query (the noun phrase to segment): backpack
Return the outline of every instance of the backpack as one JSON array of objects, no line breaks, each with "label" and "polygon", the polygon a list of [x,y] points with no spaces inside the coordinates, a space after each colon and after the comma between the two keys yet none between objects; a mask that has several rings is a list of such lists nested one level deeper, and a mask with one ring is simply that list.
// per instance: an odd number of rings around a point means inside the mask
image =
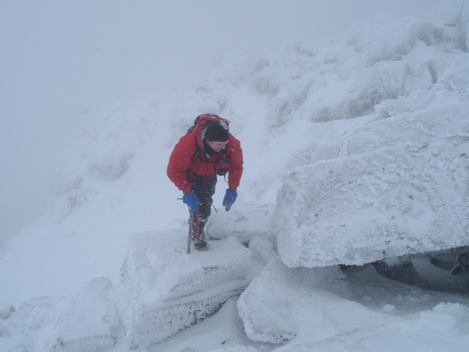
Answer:
[{"label": "backpack", "polygon": [[214,121],[218,120],[222,120],[225,121],[229,126],[229,121],[225,119],[224,119],[219,116],[215,114],[201,114],[203,115],[198,115],[195,119],[193,125],[187,130],[187,134],[192,132],[199,123],[199,122],[203,121],[207,121],[209,119],[213,119]]}]

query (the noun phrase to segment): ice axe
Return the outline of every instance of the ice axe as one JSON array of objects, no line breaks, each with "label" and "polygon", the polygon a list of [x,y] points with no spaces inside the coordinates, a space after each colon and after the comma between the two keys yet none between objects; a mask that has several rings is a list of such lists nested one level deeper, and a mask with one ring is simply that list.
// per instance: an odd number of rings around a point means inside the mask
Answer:
[{"label": "ice axe", "polygon": [[193,225],[192,227],[194,217],[194,213],[193,212],[189,212],[190,216],[189,217],[189,224],[188,235],[187,250],[187,254],[190,254],[191,246],[192,235],[192,231]]},{"label": "ice axe", "polygon": [[[190,254],[191,247],[192,233],[192,226],[194,218],[194,213],[189,211],[189,215],[188,225],[189,223],[188,231],[187,250],[187,254]],[[184,198],[177,198],[178,200],[182,200]]]}]

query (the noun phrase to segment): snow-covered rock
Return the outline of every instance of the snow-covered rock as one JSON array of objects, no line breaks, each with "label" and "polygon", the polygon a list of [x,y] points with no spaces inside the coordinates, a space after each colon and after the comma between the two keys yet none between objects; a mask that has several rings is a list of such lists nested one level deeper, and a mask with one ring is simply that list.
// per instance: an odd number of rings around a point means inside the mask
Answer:
[{"label": "snow-covered rock", "polygon": [[[337,321],[351,322],[355,319],[347,312],[366,309],[347,299],[353,296],[348,287],[343,274],[338,267],[320,268],[296,268],[292,269],[285,266],[279,258],[274,258],[268,265],[243,293],[238,301],[238,307],[240,315],[243,320],[246,333],[251,340],[274,343],[279,343],[293,339],[300,334],[308,334],[316,340],[322,339],[337,333]],[[359,325],[360,321],[353,324]],[[367,313],[372,317],[372,313]]]},{"label": "snow-covered rock", "polygon": [[345,135],[340,151],[335,157],[298,166],[285,178],[283,186],[278,195],[276,213],[274,217],[275,227],[278,233],[278,247],[281,258],[289,267],[304,266],[309,267],[342,264],[362,264],[384,258],[457,247],[469,244],[468,230],[469,208],[469,118],[467,114],[469,103],[459,102],[452,96],[445,93],[430,92],[383,104],[386,112],[395,111],[400,104],[422,104],[422,96],[430,96],[426,101],[429,106],[433,100],[448,99],[447,106],[440,103],[440,109],[426,109],[413,113],[402,113],[370,122]]},{"label": "snow-covered rock", "polygon": [[212,214],[207,224],[206,229],[207,234],[211,237],[220,239],[229,236],[235,236],[245,242],[249,242],[253,237],[258,236],[269,240],[274,241],[274,232],[271,226],[274,204],[255,202],[254,201],[238,204],[228,212],[224,210]]},{"label": "snow-covered rock", "polygon": [[[418,23],[400,27],[401,33],[393,31],[391,36],[379,22],[371,22],[349,37],[348,43],[368,56],[368,63],[361,72],[357,84],[369,90],[355,98],[355,104],[362,104],[364,99],[374,99],[368,110],[372,115],[358,119],[355,127],[342,135],[342,140],[330,146],[326,152],[313,142],[295,154],[290,163],[292,170],[285,176],[277,197],[277,205],[273,218],[281,258],[290,267],[305,266],[310,267],[343,264],[361,264],[391,257],[452,248],[468,244],[469,194],[469,143],[468,90],[469,64],[456,39],[459,34],[448,27]],[[399,88],[397,94],[383,95],[378,92],[392,90]],[[328,107],[344,111],[340,103]],[[350,89],[349,94],[361,90],[356,87]],[[355,115],[345,108],[347,117]],[[382,40],[366,40],[382,36]],[[441,54],[441,49],[453,55]]]},{"label": "snow-covered rock", "polygon": [[205,252],[192,251],[190,255],[186,254],[187,233],[180,231],[160,231],[133,235],[129,243],[124,276],[125,280],[129,286],[129,303],[124,315],[126,330],[126,339],[129,345],[134,348],[163,340],[215,313],[227,299],[242,292],[252,278],[248,270],[251,260],[250,251],[233,237],[217,241],[211,241],[209,250]]},{"label": "snow-covered rock", "polygon": [[2,351],[31,351],[37,340],[41,329],[44,324],[55,317],[69,301],[65,298],[47,297],[41,297],[28,300],[22,304],[7,318],[0,320],[0,344]]},{"label": "snow-covered rock", "polygon": [[65,308],[60,311],[55,317],[47,321],[40,329],[34,351],[62,352],[77,352],[86,351],[93,352],[103,350],[113,346],[117,343],[121,329],[120,319],[117,305],[108,296],[108,292],[112,288],[112,284],[110,280],[106,278],[98,278],[93,280],[83,287],[70,301]]}]

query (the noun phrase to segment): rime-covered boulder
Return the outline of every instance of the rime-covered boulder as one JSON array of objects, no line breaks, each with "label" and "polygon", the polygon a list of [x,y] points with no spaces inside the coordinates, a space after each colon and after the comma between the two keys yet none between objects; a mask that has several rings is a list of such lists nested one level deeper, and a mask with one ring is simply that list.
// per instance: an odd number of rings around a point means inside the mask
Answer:
[{"label": "rime-covered boulder", "polygon": [[335,321],[351,322],[355,319],[346,312],[358,309],[369,315],[367,309],[354,302],[348,300],[352,294],[346,283],[344,274],[337,267],[321,268],[288,268],[277,258],[271,261],[242,294],[237,304],[247,336],[252,340],[273,343],[281,343],[293,339],[298,335],[307,333],[312,338],[319,340],[326,337],[342,333],[335,329]]},{"label": "rime-covered boulder", "polygon": [[[469,240],[469,118],[467,114],[469,103],[457,99],[468,99],[463,95],[451,96],[437,87],[433,90],[413,94],[408,97],[383,103],[378,109],[384,118],[368,121],[345,134],[336,154],[327,159],[310,158],[309,162],[297,166],[285,177],[283,186],[278,193],[276,210],[273,218],[278,235],[278,250],[283,261],[290,267],[303,266],[310,267],[340,264],[362,264],[389,257],[420,253],[468,245]],[[464,91],[467,80],[455,79],[460,76],[447,76],[440,85],[451,85]],[[432,103],[439,104],[440,108],[435,109]],[[413,113],[412,106],[419,110]]]},{"label": "rime-covered boulder", "polygon": [[200,252],[193,250],[190,254],[186,254],[187,233],[180,231],[160,231],[133,235],[130,239],[124,273],[124,280],[128,286],[129,300],[124,316],[124,322],[126,329],[126,339],[130,347],[134,348],[163,340],[174,334],[195,324],[216,312],[227,299],[241,293],[252,279],[253,272],[248,272],[251,262],[251,252],[240,241],[232,237],[210,242],[209,251]]}]

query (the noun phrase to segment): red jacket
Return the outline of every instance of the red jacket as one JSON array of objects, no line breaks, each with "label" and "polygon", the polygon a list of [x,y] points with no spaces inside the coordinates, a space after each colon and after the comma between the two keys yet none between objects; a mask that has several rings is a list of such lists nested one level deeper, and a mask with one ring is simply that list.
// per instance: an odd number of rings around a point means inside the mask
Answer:
[{"label": "red jacket", "polygon": [[183,192],[191,190],[191,177],[205,179],[213,179],[221,169],[228,169],[228,185],[230,189],[236,190],[239,185],[243,170],[243,156],[240,141],[230,134],[227,146],[224,154],[217,154],[208,158],[205,157],[203,139],[207,123],[214,120],[223,120],[229,124],[229,121],[220,117],[213,117],[207,114],[199,116],[199,121],[194,130],[181,137],[179,141],[174,148],[169,160],[167,168],[167,174],[171,181]]}]

